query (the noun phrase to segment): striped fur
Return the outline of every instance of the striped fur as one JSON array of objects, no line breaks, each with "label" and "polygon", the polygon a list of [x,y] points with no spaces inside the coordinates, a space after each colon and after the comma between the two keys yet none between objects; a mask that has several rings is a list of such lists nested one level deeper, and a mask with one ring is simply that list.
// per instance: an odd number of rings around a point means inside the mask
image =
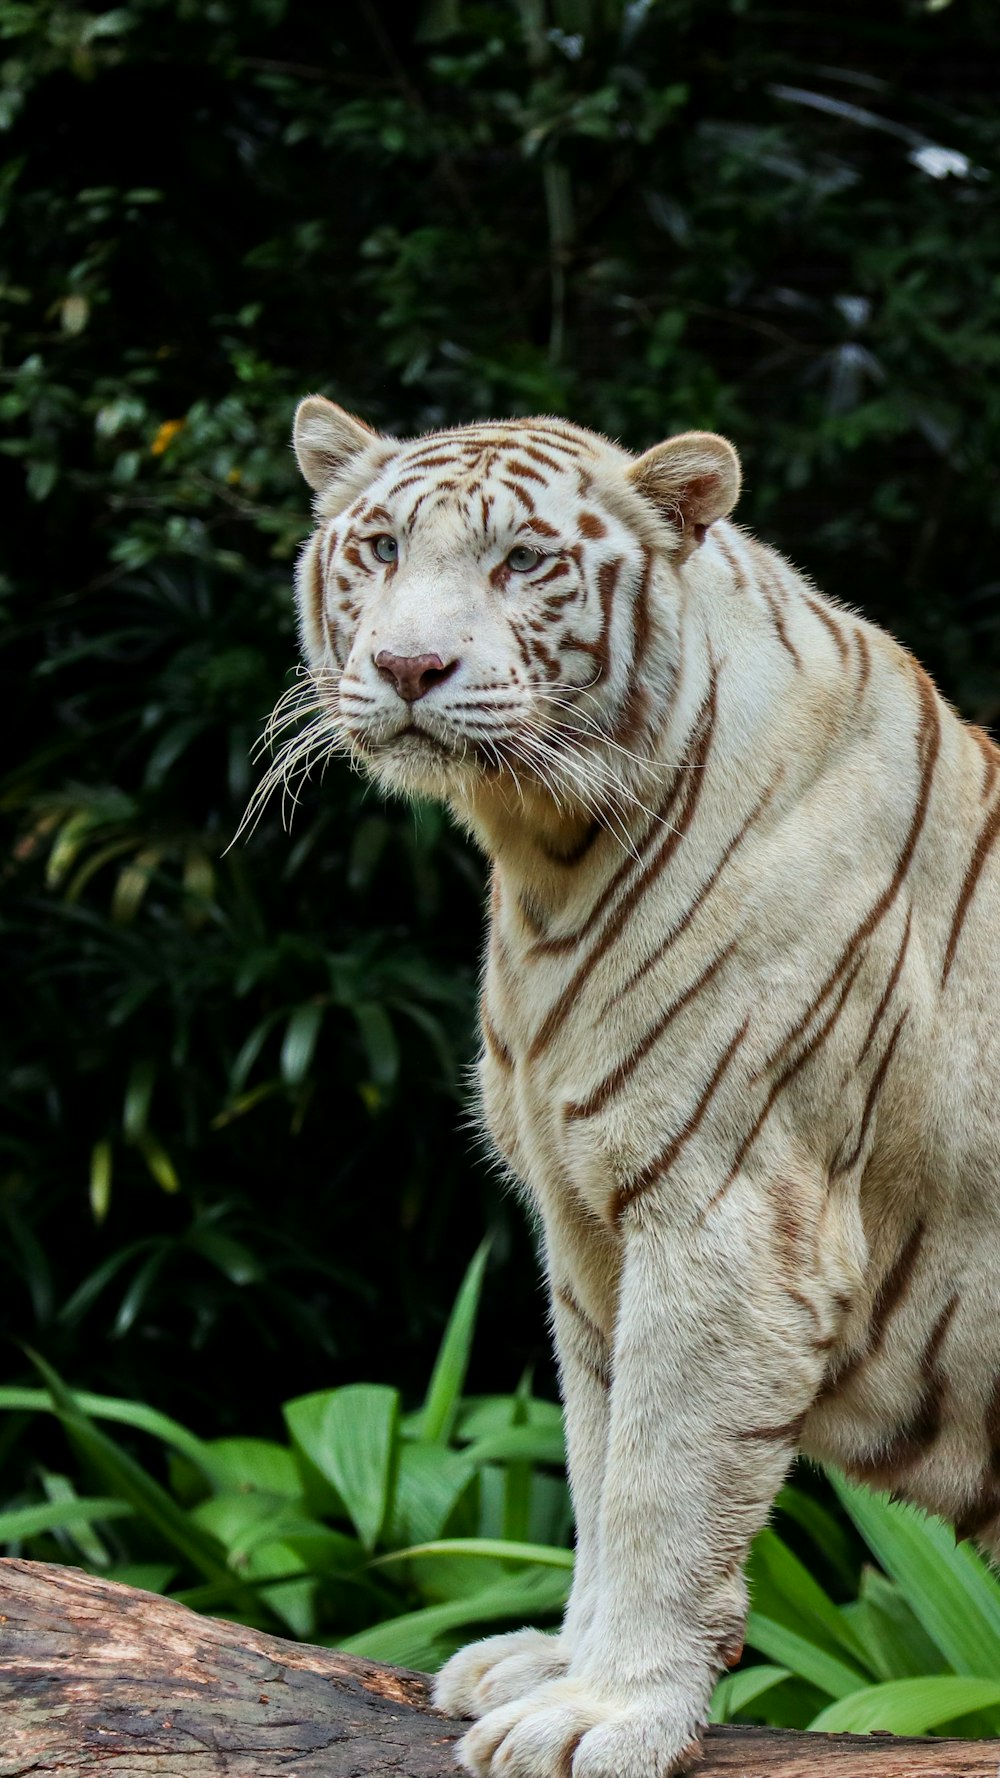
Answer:
[{"label": "striped fur", "polygon": [[[663,1778],[692,1759],[716,1674],[742,1643],[744,1556],[798,1448],[945,1514],[1000,1553],[1000,754],[946,706],[918,664],[884,633],[825,599],[780,557],[726,520],[739,484],[732,447],[708,435],[688,434],[638,458],[561,419],[490,422],[405,442],[382,438],[316,397],[297,416],[299,462],[317,492],[317,522],[297,573],[302,635],[323,747],[345,746],[386,789],[442,797],[493,860],[493,886],[482,1001],[481,1115],[496,1147],[539,1213],[566,1410],[579,1548],[573,1592],[561,1635],[496,1637],[458,1654],[437,1681],[442,1707],[479,1718],[461,1746],[465,1765],[498,1778]],[[437,662],[423,695],[407,700],[375,657]],[[373,540],[389,536],[396,559],[379,560]]]}]

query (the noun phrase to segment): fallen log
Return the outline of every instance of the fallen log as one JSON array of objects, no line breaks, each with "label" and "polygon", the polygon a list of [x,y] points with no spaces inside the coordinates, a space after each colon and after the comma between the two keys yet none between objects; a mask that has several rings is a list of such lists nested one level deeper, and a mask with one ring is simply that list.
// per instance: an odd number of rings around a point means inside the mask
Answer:
[{"label": "fallen log", "polygon": [[[71,1568],[8,1558],[0,1561],[0,1778],[265,1778],[451,1778],[461,1725],[432,1710],[427,1677],[207,1618],[161,1596],[102,1580]],[[985,1778],[998,1778],[997,1742],[824,1735],[734,1726],[710,1729],[695,1778]]]}]

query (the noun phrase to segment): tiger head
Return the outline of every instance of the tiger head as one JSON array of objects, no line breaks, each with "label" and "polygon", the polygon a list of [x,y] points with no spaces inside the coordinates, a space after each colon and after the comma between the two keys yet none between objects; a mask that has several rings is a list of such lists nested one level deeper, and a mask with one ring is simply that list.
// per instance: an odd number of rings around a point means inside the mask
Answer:
[{"label": "tiger head", "polygon": [[739,461],[728,442],[710,433],[685,433],[636,458],[592,432],[554,417],[479,423],[403,441],[382,436],[323,397],[308,397],[296,411],[295,448],[301,471],[315,492],[316,527],[299,560],[297,590],[303,650],[322,719],[385,788],[445,798],[461,809],[492,795],[593,817],[604,802],[619,803],[630,760],[641,760],[652,724],[661,722],[678,671],[679,573],[713,521],[731,510],[739,490]]}]

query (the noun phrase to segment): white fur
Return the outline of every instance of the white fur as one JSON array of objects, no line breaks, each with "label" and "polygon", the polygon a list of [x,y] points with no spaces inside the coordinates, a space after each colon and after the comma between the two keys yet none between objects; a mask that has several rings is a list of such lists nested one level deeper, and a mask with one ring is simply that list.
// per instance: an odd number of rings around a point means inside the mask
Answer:
[{"label": "white fur", "polygon": [[[319,490],[317,529],[298,571],[303,638],[323,723],[389,789],[443,796],[494,862],[483,1001],[482,1116],[500,1155],[541,1216],[579,1537],[575,1579],[562,1633],[494,1637],[455,1656],[436,1683],[441,1708],[480,1719],[461,1745],[468,1770],[501,1778],[659,1778],[690,1763],[720,1665],[738,1654],[746,1605],[742,1561],[798,1446],[963,1521],[995,1548],[1000,1517],[1000,942],[1000,757],[944,705],[912,659],[885,634],[823,599],[785,562],[724,521],[737,484],[732,447],[697,433],[639,459],[564,421],[502,422],[402,443],[348,428],[309,404],[308,469]],[[380,652],[458,663],[412,705],[374,663]],[[531,576],[507,571],[505,557],[534,535],[547,553]],[[392,575],[373,557],[372,530],[400,543]]]}]

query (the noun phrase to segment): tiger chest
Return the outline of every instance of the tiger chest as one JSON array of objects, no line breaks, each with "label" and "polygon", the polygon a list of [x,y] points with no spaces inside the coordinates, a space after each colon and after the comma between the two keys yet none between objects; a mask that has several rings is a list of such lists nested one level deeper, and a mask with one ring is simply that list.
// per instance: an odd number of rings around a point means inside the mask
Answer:
[{"label": "tiger chest", "polygon": [[481,1009],[483,1048],[479,1071],[482,1116],[490,1139],[544,1217],[609,1221],[609,1207],[619,1186],[634,1174],[669,1116],[674,1071],[669,1043],[662,1043],[653,1064],[655,1083],[652,1093],[649,1067],[634,1081],[622,1075],[622,1063],[634,1054],[644,1026],[633,1003],[615,994],[613,981],[605,971],[579,984],[572,961],[558,956],[540,960],[530,947],[491,946]]}]

